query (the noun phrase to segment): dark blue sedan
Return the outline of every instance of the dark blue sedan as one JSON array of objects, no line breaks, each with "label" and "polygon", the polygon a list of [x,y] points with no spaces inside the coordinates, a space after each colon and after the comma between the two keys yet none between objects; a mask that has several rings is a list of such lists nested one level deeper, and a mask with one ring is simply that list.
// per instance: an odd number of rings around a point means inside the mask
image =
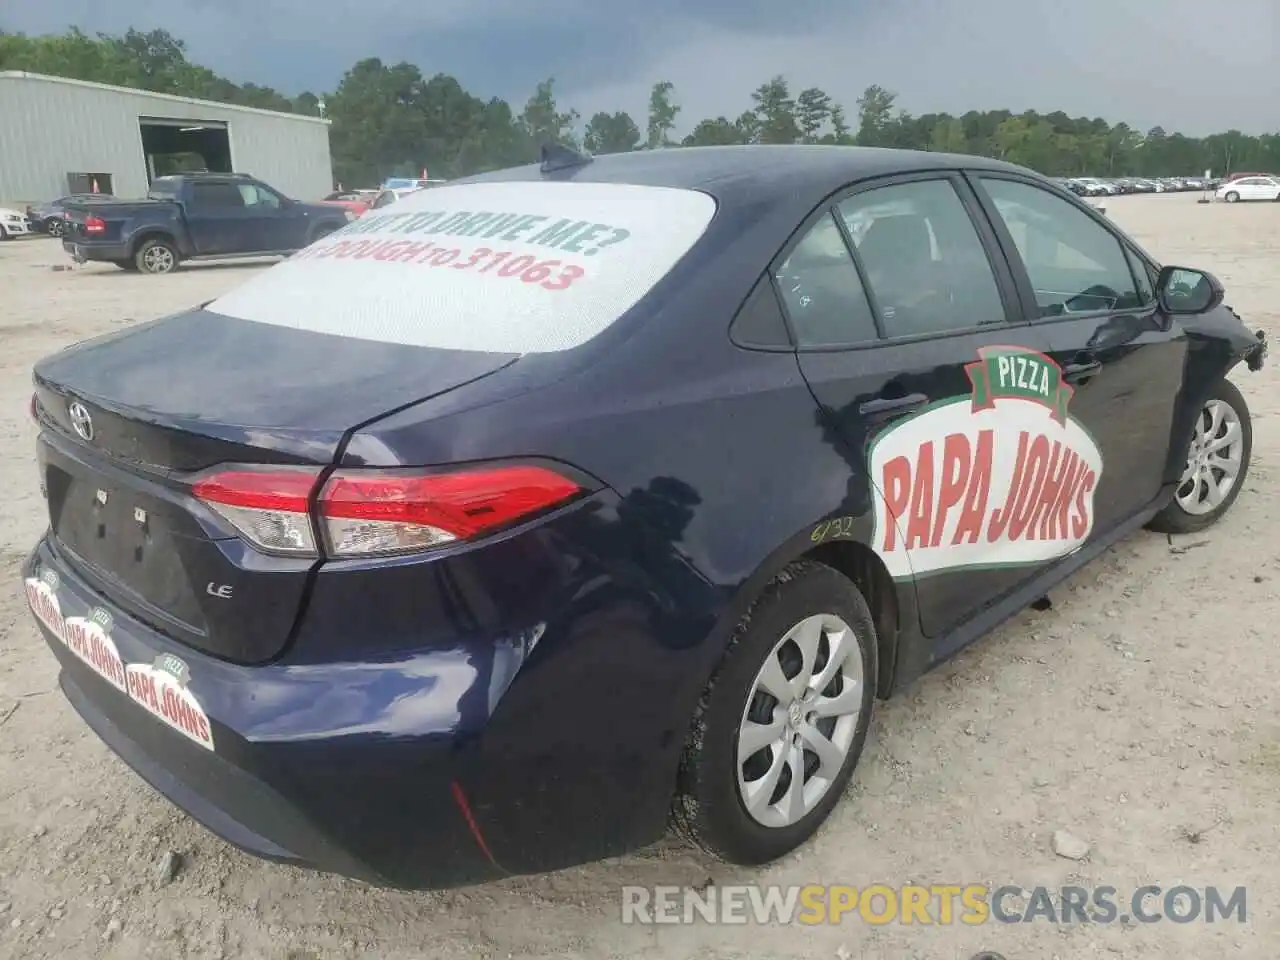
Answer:
[{"label": "dark blue sedan", "polygon": [[218,835],[256,855],[406,888],[458,885],[611,857],[659,838],[671,820],[713,854],[742,865],[769,862],[809,839],[839,800],[863,749],[873,705],[1003,621],[1139,527],[1180,534],[1211,526],[1241,493],[1251,458],[1250,412],[1227,373],[1262,366],[1267,346],[1226,304],[1217,280],[1191,267],[1162,266],[1102,215],[1029,170],[973,157],[834,147],[725,147],[589,158],[551,149],[542,164],[449,183],[362,218],[203,307],[76,345],[37,364],[33,408],[50,527],[23,569],[28,599],[62,670],[61,687],[79,714],[144,780]]}]

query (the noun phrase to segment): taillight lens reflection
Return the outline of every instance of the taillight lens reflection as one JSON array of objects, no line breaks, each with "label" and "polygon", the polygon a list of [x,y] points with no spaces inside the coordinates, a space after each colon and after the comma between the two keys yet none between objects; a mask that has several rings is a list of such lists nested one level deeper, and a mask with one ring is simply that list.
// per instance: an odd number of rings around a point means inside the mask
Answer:
[{"label": "taillight lens reflection", "polygon": [[326,557],[345,558],[409,554],[452,542],[472,539],[569,501],[583,492],[577,483],[544,466],[499,466],[448,473],[356,470],[334,472],[315,499],[314,524],[310,504],[320,473],[319,468],[228,468],[197,480],[192,492],[231,524],[248,541],[266,552],[302,556],[319,556],[315,532],[318,528]]}]

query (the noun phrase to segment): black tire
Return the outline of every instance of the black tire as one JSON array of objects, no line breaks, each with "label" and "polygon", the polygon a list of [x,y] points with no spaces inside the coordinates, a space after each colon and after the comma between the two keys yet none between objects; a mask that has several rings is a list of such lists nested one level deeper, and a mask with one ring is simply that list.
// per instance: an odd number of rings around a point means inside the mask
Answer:
[{"label": "black tire", "polygon": [[3,224],[0,224],[0,242],[6,241],[11,239],[8,233]]},{"label": "black tire", "polygon": [[1240,200],[1240,195],[1235,191],[1230,191],[1225,196],[1225,200],[1229,203],[1234,203]]},{"label": "black tire", "polygon": [[64,232],[64,224],[59,220],[53,219],[48,222],[47,231],[51,237],[57,238],[61,237]]},{"label": "black tire", "polygon": [[158,237],[146,240],[138,248],[134,257],[134,263],[139,272],[156,275],[170,273],[177,269],[180,257],[177,250],[170,241]]},{"label": "black tire", "polygon": [[[1209,404],[1214,401],[1226,404],[1235,412],[1241,427],[1240,464],[1234,485],[1219,505],[1204,513],[1193,513],[1186,510],[1176,497],[1148,523],[1148,528],[1157,532],[1169,534],[1186,534],[1201,531],[1213,525],[1230,509],[1246,482],[1251,459],[1252,443],[1251,417],[1246,401],[1236,386],[1224,377],[1208,392],[1198,416],[1203,419]],[[1194,441],[1194,435],[1187,440],[1188,458]]]},{"label": "black tire", "polygon": [[[868,605],[855,585],[834,569],[810,560],[790,565],[768,585],[736,627],[721,664],[699,702],[682,759],[678,788],[673,807],[673,820],[678,830],[695,844],[722,860],[741,865],[758,865],[778,859],[800,846],[818,830],[840,799],[864,746],[876,693],[878,657],[875,623]],[[738,733],[759,671],[782,638],[804,619],[818,614],[833,614],[846,622],[857,638],[862,661],[863,689],[855,731],[840,769],[815,807],[793,824],[768,828],[748,813],[738,789]]]}]

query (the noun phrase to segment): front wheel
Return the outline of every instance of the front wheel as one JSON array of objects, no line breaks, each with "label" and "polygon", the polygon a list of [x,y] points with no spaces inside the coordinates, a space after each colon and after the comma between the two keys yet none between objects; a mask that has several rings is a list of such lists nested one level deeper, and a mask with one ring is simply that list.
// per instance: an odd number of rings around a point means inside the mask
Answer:
[{"label": "front wheel", "polygon": [[874,620],[865,599],[853,583],[829,566],[806,561],[791,565],[770,584],[736,628],[724,658],[700,702],[684,754],[673,820],[687,837],[720,859],[745,866],[767,863],[791,852],[814,834],[838,802],[863,750],[876,693],[877,641]]},{"label": "front wheel", "polygon": [[1225,196],[1225,200],[1229,203],[1234,203],[1240,200],[1240,195],[1235,191],[1230,191]]},{"label": "front wheel", "polygon": [[135,254],[134,261],[139,271],[149,274],[166,274],[176,269],[179,259],[177,251],[167,240],[157,239],[148,240],[141,245]]},{"label": "front wheel", "polygon": [[1197,532],[1214,524],[1229,510],[1243,486],[1250,464],[1252,444],[1251,418],[1246,401],[1234,384],[1224,378],[1211,390],[1196,419],[1188,448],[1186,463],[1174,498],[1149,524],[1149,528],[1161,533],[1182,534]]}]

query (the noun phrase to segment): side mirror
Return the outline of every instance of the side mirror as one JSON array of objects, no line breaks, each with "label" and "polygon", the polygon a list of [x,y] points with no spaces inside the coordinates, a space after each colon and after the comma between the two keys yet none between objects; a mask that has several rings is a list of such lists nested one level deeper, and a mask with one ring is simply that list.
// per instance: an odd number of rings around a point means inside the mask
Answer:
[{"label": "side mirror", "polygon": [[1156,293],[1161,307],[1169,315],[1197,315],[1207,313],[1222,303],[1225,296],[1224,287],[1218,279],[1208,272],[1182,267],[1164,267],[1159,274]]}]

